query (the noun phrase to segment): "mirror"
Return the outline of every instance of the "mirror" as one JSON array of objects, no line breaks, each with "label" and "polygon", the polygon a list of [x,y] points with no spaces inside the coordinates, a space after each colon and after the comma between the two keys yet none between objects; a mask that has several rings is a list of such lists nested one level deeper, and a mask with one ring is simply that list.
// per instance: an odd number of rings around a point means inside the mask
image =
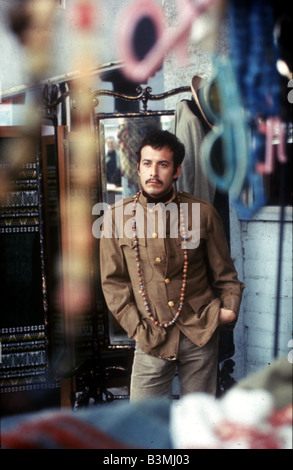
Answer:
[{"label": "mirror", "polygon": [[[137,171],[137,166],[136,151],[142,139],[147,132],[154,128],[160,128],[164,130],[171,130],[174,117],[175,114],[165,113],[129,117],[105,118],[98,121],[101,165],[101,176],[103,199],[107,204],[112,204],[119,199],[134,195],[139,190],[139,179]],[[133,345],[134,341],[128,338],[126,333],[121,327],[109,311],[108,319],[109,323],[108,327],[109,341],[112,346],[122,345],[127,346]]]},{"label": "mirror", "polygon": [[[163,101],[172,96],[183,93],[190,93],[191,89],[187,86],[181,87],[159,94],[151,94],[151,87],[143,88],[139,86],[136,90],[137,96],[131,96],[118,92],[106,90],[99,90],[93,94],[94,109],[93,115],[98,144],[97,170],[98,174],[98,199],[108,204],[112,204],[119,199],[134,195],[139,188],[139,179],[137,171],[137,163],[136,152],[141,141],[145,134],[154,128],[172,131],[175,110],[162,106],[162,110],[148,110],[148,101]],[[112,348],[120,348],[131,349],[134,344],[134,340],[128,338],[126,333],[111,313],[106,311],[104,317],[105,342]],[[115,98],[115,108],[120,110],[113,113],[98,112],[95,108],[99,106],[99,100],[101,96]],[[129,101],[132,105],[127,107],[127,111],[122,111],[124,101]],[[141,103],[144,109],[138,110]]]},{"label": "mirror", "polygon": [[113,204],[117,199],[127,197],[135,194],[139,188],[139,179],[137,171],[136,156],[136,151],[142,139],[147,132],[154,128],[160,128],[166,130],[171,130],[174,116],[169,114],[162,114],[158,115],[154,114],[146,117],[127,117],[103,119],[99,121],[100,134],[99,132],[100,140],[101,172],[103,196],[103,201],[109,204]]}]

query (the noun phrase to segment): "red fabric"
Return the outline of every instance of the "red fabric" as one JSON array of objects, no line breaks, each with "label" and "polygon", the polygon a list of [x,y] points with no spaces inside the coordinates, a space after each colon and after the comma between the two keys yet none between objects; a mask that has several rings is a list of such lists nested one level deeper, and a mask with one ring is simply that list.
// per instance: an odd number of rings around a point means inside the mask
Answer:
[{"label": "red fabric", "polygon": [[21,424],[13,431],[2,434],[1,440],[2,448],[7,449],[43,449],[47,448],[68,449],[125,449],[130,447],[116,441],[110,436],[77,419],[73,416],[59,415],[55,415],[48,418],[40,419],[36,422]]}]

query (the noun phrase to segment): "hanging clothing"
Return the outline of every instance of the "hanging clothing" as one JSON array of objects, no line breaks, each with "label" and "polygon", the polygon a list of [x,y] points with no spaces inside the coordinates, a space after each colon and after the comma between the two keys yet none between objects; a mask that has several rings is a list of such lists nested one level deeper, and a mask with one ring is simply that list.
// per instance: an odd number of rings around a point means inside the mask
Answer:
[{"label": "hanging clothing", "polygon": [[107,182],[119,186],[121,185],[121,180],[120,161],[119,154],[114,150],[115,151],[108,152],[107,155],[106,160],[107,178]]},{"label": "hanging clothing", "polygon": [[182,166],[182,171],[177,182],[177,190],[184,191],[190,193],[201,199],[203,199],[208,202],[213,203],[215,194],[215,188],[207,178],[202,166],[204,163],[200,158],[200,151],[202,142],[206,134],[204,126],[201,120],[192,110],[191,101],[187,100],[183,100],[176,105],[173,132],[185,146],[185,157]]}]

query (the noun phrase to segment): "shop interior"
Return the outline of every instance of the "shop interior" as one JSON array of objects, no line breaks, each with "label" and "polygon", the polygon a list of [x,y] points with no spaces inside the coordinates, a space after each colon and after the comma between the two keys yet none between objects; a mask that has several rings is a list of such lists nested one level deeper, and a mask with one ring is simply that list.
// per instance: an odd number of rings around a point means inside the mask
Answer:
[{"label": "shop interior", "polygon": [[[251,15],[252,2],[185,1],[182,11],[176,9],[169,42],[163,40],[165,31],[157,8],[168,10],[168,2],[142,1],[140,10],[137,2],[123,2],[126,16],[113,0],[109,6],[125,25],[118,36],[113,26],[108,40],[110,55],[107,61],[104,49],[100,60],[91,45],[100,26],[99,8],[103,9],[103,2],[89,1],[61,2],[42,0],[38,5],[32,0],[26,0],[22,6],[16,1],[13,9],[5,1],[1,10],[7,31],[26,56],[22,64],[24,81],[5,85],[0,88],[0,224],[1,392],[1,417],[6,419],[50,410],[93,413],[100,409],[104,422],[113,407],[122,406],[121,417],[128,406],[130,381],[134,344],[108,310],[102,292],[99,269],[99,232],[105,207],[136,192],[138,187],[135,148],[146,132],[154,127],[173,131],[178,115],[178,103],[188,102],[203,128],[206,171],[201,179],[202,191],[209,191],[209,183],[214,186],[213,203],[220,213],[229,244],[235,235],[231,227],[230,206],[235,201],[234,207],[241,220],[250,220],[262,206],[292,207],[292,54],[289,38],[292,19],[288,11],[288,2],[254,2],[271,4],[271,16],[260,26],[257,8]],[[186,80],[175,86],[165,76],[165,57],[175,49],[178,56],[188,55],[188,36],[204,14],[215,28],[214,5],[218,27],[224,22],[230,48],[225,58],[215,55],[213,34],[208,52],[212,57],[213,71],[207,78],[194,68]],[[55,57],[48,59],[52,37],[56,28],[56,15],[71,15],[70,26],[78,46],[70,48],[70,58],[74,65],[54,76],[50,67]],[[223,396],[238,380],[233,377],[235,337],[231,331],[222,333],[219,352],[218,397]],[[250,82],[265,50],[258,82]],[[117,448],[117,440],[107,444],[103,435],[102,448]],[[249,29],[260,41],[242,39]],[[171,399],[179,400],[178,386],[175,380]],[[265,86],[271,90],[268,100],[264,100]],[[272,151],[264,150],[269,137]],[[185,68],[174,59],[173,68]],[[201,40],[191,39],[200,50]],[[201,88],[195,78],[209,85]],[[187,179],[177,185],[194,184]],[[209,180],[204,188],[203,180],[209,173]],[[113,42],[117,54],[112,54]],[[167,445],[163,440],[157,445]]]}]

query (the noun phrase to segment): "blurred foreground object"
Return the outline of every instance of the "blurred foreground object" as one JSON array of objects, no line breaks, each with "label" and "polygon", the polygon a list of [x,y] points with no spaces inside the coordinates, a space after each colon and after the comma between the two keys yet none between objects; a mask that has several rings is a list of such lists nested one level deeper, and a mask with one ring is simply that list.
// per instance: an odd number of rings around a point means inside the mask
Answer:
[{"label": "blurred foreground object", "polygon": [[180,400],[169,401],[165,399],[142,400],[138,403],[115,403],[110,406],[92,406],[86,409],[66,412],[57,411],[53,412],[45,411],[40,414],[22,415],[2,420],[2,448],[7,449],[52,449],[127,449],[285,449],[292,449],[292,365],[285,358],[280,360],[234,387],[222,398],[217,400],[206,394],[191,394]]}]

